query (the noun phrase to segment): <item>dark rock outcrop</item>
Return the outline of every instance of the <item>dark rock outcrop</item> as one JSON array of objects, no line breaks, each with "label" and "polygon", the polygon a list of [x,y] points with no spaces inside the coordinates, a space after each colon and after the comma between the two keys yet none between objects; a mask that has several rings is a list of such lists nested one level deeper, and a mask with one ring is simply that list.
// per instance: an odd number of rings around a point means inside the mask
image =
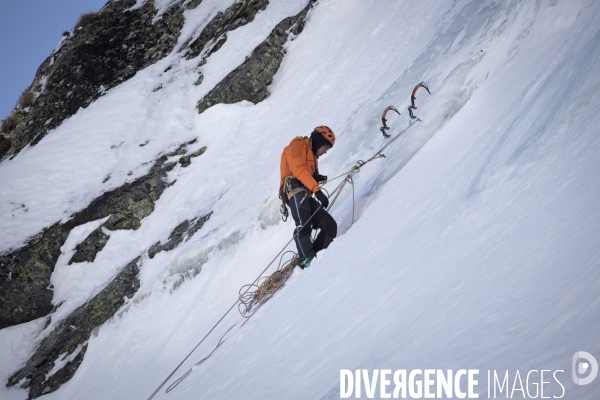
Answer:
[{"label": "dark rock outcrop", "polygon": [[11,140],[8,138],[0,134],[0,160],[3,158],[5,154],[7,154],[11,147]]},{"label": "dark rock outcrop", "polygon": [[104,233],[101,225],[89,235],[83,242],[76,246],[76,252],[70,260],[68,264],[86,262],[93,262],[98,252],[102,250],[108,241],[109,236]]},{"label": "dark rock outcrop", "polygon": [[[52,291],[50,287],[50,278],[57,260],[61,253],[60,249],[73,228],[82,224],[110,216],[103,226],[110,230],[123,229],[139,229],[141,220],[152,213],[155,201],[160,197],[169,184],[166,180],[167,172],[175,166],[177,162],[166,162],[172,153],[158,158],[148,173],[132,182],[105,193],[93,201],[89,206],[72,216],[70,220],[62,224],[56,224],[32,238],[25,246],[9,253],[0,255],[0,329],[45,316],[52,310]],[[88,247],[100,249],[104,246],[100,242],[104,240],[100,234],[97,241],[90,239],[87,244]],[[186,144],[179,148],[184,148]]]},{"label": "dark rock outcrop", "polygon": [[208,57],[222,47],[227,39],[227,32],[234,30],[253,21],[257,13],[265,9],[270,1],[267,0],[242,0],[236,2],[224,12],[219,12],[207,25],[203,30],[200,35],[187,46],[182,47],[187,51],[186,58],[191,59],[197,57],[205,51],[199,65],[203,65]]},{"label": "dark rock outcrop", "polygon": [[154,63],[171,52],[176,44],[184,21],[182,0],[176,2],[153,24],[153,19],[157,12],[152,1],[147,1],[138,9],[128,10],[137,2],[133,0],[117,0],[108,2],[99,12],[84,14],[70,35],[65,36],[59,48],[41,64],[31,85],[22,96],[27,102],[21,101],[7,119],[14,122],[2,124],[2,128],[11,136],[10,148],[3,155],[0,151],[0,159],[16,154],[28,144],[35,145],[52,129],[60,125],[64,120],[78,111],[81,107],[85,108],[107,90],[134,76],[136,72]]},{"label": "dark rock outcrop", "polygon": [[194,9],[203,1],[201,0],[191,0],[186,6],[187,9]]},{"label": "dark rock outcrop", "polygon": [[59,224],[55,225],[40,233],[30,240],[27,245],[11,253],[0,256],[0,329],[32,320],[46,315],[52,311],[52,297],[53,293],[50,287],[50,277],[60,254],[60,249],[67,238],[70,230]]},{"label": "dark rock outcrop", "polygon": [[[0,161],[17,153],[28,144],[35,145],[52,129],[58,126],[81,107],[86,107],[107,90],[130,78],[138,71],[165,56],[173,50],[183,24],[183,11],[198,6],[202,0],[178,0],[155,22],[156,11],[151,0],[134,10],[128,10],[137,0],[112,0],[99,12],[83,17],[73,31],[65,36],[63,43],[39,68],[33,83],[12,114],[2,125],[8,136],[0,135]],[[107,221],[78,245],[71,262],[93,261],[109,239],[102,229],[139,229],[142,220],[153,212],[155,203],[171,183],[167,182],[167,172],[179,165],[184,168],[205,151],[205,147],[190,155],[186,148],[192,141],[159,158],[146,175],[103,194],[64,223],[57,223],[35,236],[22,248],[0,255],[0,329],[44,316],[53,310],[50,278],[62,247],[72,229],[82,224],[108,217]],[[138,272],[140,257],[126,266],[120,274],[96,296],[59,323],[43,341],[24,367],[9,377],[8,386],[20,385],[29,389],[29,398],[33,399],[56,390],[73,376],[83,360],[91,332],[112,317],[139,288]],[[268,88],[283,59],[285,42],[302,32],[307,15],[317,0],[311,0],[298,15],[284,19],[276,26],[265,41],[256,48],[243,64],[230,73],[197,104],[200,113],[216,103],[235,103],[245,99],[256,104],[269,96]],[[217,15],[196,39],[181,47],[188,59],[200,56],[199,66],[225,43],[228,32],[252,21],[259,12],[267,7],[269,0],[238,0],[226,11]],[[157,242],[147,252],[152,259],[158,252],[171,250],[195,234],[210,217],[211,213],[183,222],[174,229],[166,243]],[[169,161],[169,157],[179,156],[178,162]]]},{"label": "dark rock outcrop", "polygon": [[[77,213],[65,224],[57,224],[37,235],[23,248],[0,257],[0,328],[28,321],[45,315],[52,311],[52,292],[49,288],[50,278],[62,246],[73,228],[87,222],[111,216],[104,224],[93,232],[77,247],[77,251],[71,261],[92,261],[105,244],[108,237],[101,229],[138,229],[142,219],[153,211],[155,202],[169,185],[165,174],[178,163],[168,161],[169,157],[180,155],[194,158],[206,152],[206,146],[188,156],[186,148],[197,141],[193,140],[182,145],[176,150],[160,157],[146,175],[100,196],[85,209]],[[126,266],[122,272],[105,288],[91,300],[76,310],[58,325],[56,329],[46,337],[24,367],[11,376],[7,385],[12,386],[21,383],[22,388],[29,388],[29,398],[33,399],[56,390],[73,376],[83,360],[90,334],[94,328],[101,325],[116,313],[124,303],[124,297],[131,298],[139,288],[138,271],[139,256]],[[185,222],[175,229],[166,244],[156,243],[151,250],[153,255],[160,251],[170,250],[197,232],[210,217],[211,213]]]},{"label": "dark rock outcrop", "polygon": [[179,164],[181,164],[182,167],[186,167],[190,165],[191,163],[191,158],[197,157],[201,155],[206,151],[207,147],[205,146],[199,150],[189,155],[184,155],[178,160]]},{"label": "dark rock outcrop", "polygon": [[231,104],[246,100],[250,101],[256,104],[269,96],[268,87],[272,82],[274,76],[279,68],[284,56],[283,46],[291,35],[297,35],[302,32],[308,12],[316,2],[316,0],[310,0],[308,4],[301,12],[294,16],[286,18],[277,25],[264,42],[257,46],[244,63],[231,72],[220,82],[202,99],[197,104],[198,112],[202,114],[207,108],[220,103]]},{"label": "dark rock outcrop", "polygon": [[212,212],[202,217],[197,217],[191,220],[186,220],[177,226],[171,233],[167,242],[163,244],[160,241],[151,246],[148,252],[149,258],[153,258],[159,252],[172,250],[185,240],[186,240],[193,236],[198,230],[202,228],[205,222],[209,219],[212,214]]},{"label": "dark rock outcrop", "polygon": [[[56,390],[73,376],[83,359],[87,346],[87,342],[93,329],[101,325],[114,315],[125,303],[125,297],[131,298],[139,288],[138,269],[139,257],[129,263],[116,278],[91,300],[77,309],[68,317],[61,322],[48,336],[44,338],[36,351],[23,368],[15,373],[9,378],[7,386],[13,386],[24,380],[20,387],[29,388],[29,399],[33,399]],[[50,373],[57,362],[65,362],[69,355],[73,355],[75,351],[80,351],[76,356],[57,371],[46,379],[46,375]]]},{"label": "dark rock outcrop", "polygon": [[139,229],[142,219],[151,214],[154,209],[154,202],[160,197],[167,186],[166,177],[166,172],[174,167],[174,163],[166,163],[168,157],[164,155],[155,162],[149,173],[112,191],[106,192],[96,199],[85,209],[75,214],[71,220],[66,223],[73,227],[111,215],[104,225],[108,230],[128,229]]}]

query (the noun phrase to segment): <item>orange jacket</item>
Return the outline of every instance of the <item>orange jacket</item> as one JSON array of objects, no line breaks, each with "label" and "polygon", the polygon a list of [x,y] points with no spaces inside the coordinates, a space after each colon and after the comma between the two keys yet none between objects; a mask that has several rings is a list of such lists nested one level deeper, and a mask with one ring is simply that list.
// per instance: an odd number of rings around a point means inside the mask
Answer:
[{"label": "orange jacket", "polygon": [[317,160],[311,148],[311,142],[309,138],[299,136],[293,139],[288,146],[285,147],[282,154],[280,167],[281,171],[280,187],[282,185],[285,177],[292,175],[300,181],[309,190],[314,193],[320,190],[319,185],[313,177],[318,168]]}]

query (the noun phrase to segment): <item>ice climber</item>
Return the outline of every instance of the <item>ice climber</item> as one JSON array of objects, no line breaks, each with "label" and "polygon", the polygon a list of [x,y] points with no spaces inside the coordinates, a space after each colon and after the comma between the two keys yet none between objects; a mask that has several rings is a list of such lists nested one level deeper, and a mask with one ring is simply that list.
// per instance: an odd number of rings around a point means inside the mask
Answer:
[{"label": "ice climber", "polygon": [[[296,137],[284,148],[281,158],[281,166],[280,197],[289,207],[296,225],[294,233],[299,256],[298,265],[303,269],[309,266],[311,261],[319,251],[328,247],[337,234],[337,226],[336,222],[326,209],[329,204],[328,198],[320,188],[318,182],[327,181],[327,177],[319,174],[318,165],[318,158],[327,152],[335,144],[335,136],[332,130],[326,126],[317,126],[309,137]],[[321,229],[313,243],[311,239],[312,229]]]}]

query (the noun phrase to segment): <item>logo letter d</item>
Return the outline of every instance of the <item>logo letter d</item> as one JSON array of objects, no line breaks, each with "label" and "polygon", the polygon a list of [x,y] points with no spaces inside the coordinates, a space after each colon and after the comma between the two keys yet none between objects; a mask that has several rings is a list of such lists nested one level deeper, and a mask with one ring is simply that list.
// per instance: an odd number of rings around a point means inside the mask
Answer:
[{"label": "logo letter d", "polygon": [[[579,351],[574,354],[572,360],[572,376],[575,384],[580,385],[586,385],[592,382],[596,377],[598,373],[598,363],[596,359],[590,353],[583,351]],[[590,374],[585,378],[579,378],[577,370],[577,360],[581,358],[587,360],[591,367]]]}]

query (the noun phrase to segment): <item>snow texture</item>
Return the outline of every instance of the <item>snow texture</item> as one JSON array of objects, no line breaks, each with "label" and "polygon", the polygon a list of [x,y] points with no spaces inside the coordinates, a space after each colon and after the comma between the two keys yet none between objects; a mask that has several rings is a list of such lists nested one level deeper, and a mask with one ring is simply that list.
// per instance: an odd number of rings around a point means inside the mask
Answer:
[{"label": "snow texture", "polygon": [[[246,324],[234,310],[188,360],[169,383],[211,352],[223,334],[234,324],[223,345],[169,394],[161,390],[156,399],[340,398],[340,369],[479,369],[479,397],[487,397],[486,371],[564,370],[559,377],[568,399],[598,399],[600,380],[578,387],[571,378],[571,356],[584,350],[600,358],[600,178],[600,1],[542,1],[412,0],[389,2],[370,0],[321,0],[310,15],[303,33],[286,45],[287,53],[264,102],[213,106],[199,116],[194,104],[262,42],[281,19],[299,13],[307,1],[272,1],[252,22],[229,33],[227,42],[200,67],[177,51],[140,72],[64,122],[40,142],[0,165],[0,252],[17,248],[47,225],[66,220],[97,196],[145,174],[159,154],[176,149],[182,143],[198,137],[190,152],[209,147],[185,169],[178,165],[168,176],[177,183],[166,190],[138,231],[114,231],[93,263],[67,265],[76,244],[102,222],[72,230],[52,278],[57,309],[46,329],[42,319],[0,331],[0,376],[4,381],[30,357],[37,343],[66,316],[105,287],[125,264],[168,235],[181,221],[214,212],[201,230],[174,250],[141,259],[140,290],[119,315],[105,323],[91,336],[83,362],[73,379],[43,399],[106,399],[147,398],[237,299],[240,286],[252,282],[291,237],[294,222],[279,220],[277,195],[280,153],[293,137],[308,135],[314,126],[329,125],[337,134],[336,146],[320,160],[320,172],[334,177],[375,153],[386,141],[379,131],[381,110],[393,103],[403,115],[389,118],[392,135],[409,125],[407,107],[413,85],[425,80],[433,93],[417,93],[418,123],[355,176],[355,224],[351,226],[352,196],[347,188],[331,211],[340,226],[340,236],[305,270],[295,272],[285,287]],[[198,34],[213,16],[233,3],[207,0],[187,13],[179,44]],[[25,389],[0,387],[1,399],[26,399]],[[549,385],[545,396],[560,395],[560,387]],[[170,0],[160,0],[156,8],[167,8]],[[201,71],[204,83],[194,85]]]}]

